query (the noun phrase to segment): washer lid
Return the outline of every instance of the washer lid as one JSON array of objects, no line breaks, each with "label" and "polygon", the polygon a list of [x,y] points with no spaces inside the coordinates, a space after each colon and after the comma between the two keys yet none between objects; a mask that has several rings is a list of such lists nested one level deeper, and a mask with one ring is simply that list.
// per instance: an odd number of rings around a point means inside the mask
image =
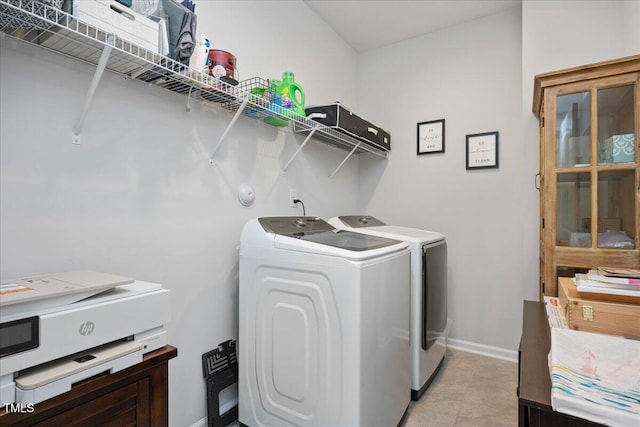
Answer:
[{"label": "washer lid", "polygon": [[332,226],[320,218],[314,217],[269,217],[257,219],[266,232],[276,234],[276,239],[280,236],[285,236],[291,238],[355,252],[369,251],[389,247],[399,244],[403,242],[382,237],[369,235],[343,230],[337,230]]},{"label": "washer lid", "polygon": [[265,217],[257,219],[262,227],[263,227],[265,231],[276,234],[292,236],[297,233],[301,232],[310,233],[322,232],[334,230],[335,228],[318,217]]},{"label": "washer lid", "polygon": [[293,236],[302,240],[322,244],[328,246],[354,251],[367,251],[392,246],[402,242],[385,238],[342,230],[334,230],[325,232],[305,234]]}]

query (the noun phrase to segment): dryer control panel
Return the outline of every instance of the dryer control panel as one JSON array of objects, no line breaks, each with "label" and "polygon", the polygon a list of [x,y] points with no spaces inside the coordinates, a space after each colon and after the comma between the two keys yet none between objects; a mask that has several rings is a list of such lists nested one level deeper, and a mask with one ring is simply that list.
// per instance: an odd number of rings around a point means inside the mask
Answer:
[{"label": "dryer control panel", "polygon": [[339,220],[343,222],[346,225],[352,228],[360,228],[378,226],[382,226],[386,225],[386,224],[374,217],[370,216],[356,215],[351,216],[338,216]]}]

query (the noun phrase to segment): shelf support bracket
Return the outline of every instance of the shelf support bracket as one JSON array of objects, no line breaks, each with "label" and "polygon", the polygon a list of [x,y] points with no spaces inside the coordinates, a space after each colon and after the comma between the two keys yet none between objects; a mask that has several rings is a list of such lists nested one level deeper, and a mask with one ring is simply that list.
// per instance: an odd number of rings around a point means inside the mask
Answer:
[{"label": "shelf support bracket", "polygon": [[341,168],[344,164],[355,152],[358,148],[362,142],[358,142],[353,148],[350,152],[345,158],[338,166],[329,176],[331,180],[334,176]]},{"label": "shelf support bracket", "polygon": [[80,135],[82,130],[83,124],[101,78],[105,69],[115,41],[115,35],[110,33],[107,34],[106,42],[89,88],[82,111],[72,130],[72,143],[77,145],[81,144],[81,140]]},{"label": "shelf support bracket", "polygon": [[217,151],[226,138],[228,133],[234,125],[237,120],[240,116],[245,108],[248,102],[249,98],[249,94],[247,94],[244,99],[242,103],[236,112],[232,119],[223,133],[220,138],[210,157],[209,162],[210,165],[213,165],[213,160]]},{"label": "shelf support bracket", "polygon": [[302,143],[295,152],[283,168],[283,172],[286,172],[287,169],[290,164],[303,148],[311,138],[317,129],[318,128],[313,128]]},{"label": "shelf support bracket", "polygon": [[190,100],[191,95],[193,88],[193,86],[192,85],[189,89],[189,94],[188,92],[187,99],[186,112],[190,112],[191,111]]}]

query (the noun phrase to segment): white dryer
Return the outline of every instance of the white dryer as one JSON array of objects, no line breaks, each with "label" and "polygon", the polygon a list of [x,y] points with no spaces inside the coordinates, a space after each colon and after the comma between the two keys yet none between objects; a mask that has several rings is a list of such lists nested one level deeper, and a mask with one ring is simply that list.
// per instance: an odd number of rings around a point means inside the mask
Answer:
[{"label": "white dryer", "polygon": [[410,252],[406,243],[379,237],[337,230],[321,219],[313,217],[271,217],[255,219],[246,224],[241,235],[239,277],[239,421],[248,426],[395,426],[400,423],[410,402],[409,335],[409,276]]},{"label": "white dryer", "polygon": [[328,222],[336,228],[354,231],[371,235],[405,241],[409,244],[411,252],[411,324],[410,331],[411,353],[411,395],[413,400],[418,400],[428,387],[436,375],[444,359],[450,327],[450,322],[447,316],[447,249],[445,236],[436,232],[404,227],[386,225],[382,221],[370,216],[357,215],[355,216],[342,216],[331,218]]}]

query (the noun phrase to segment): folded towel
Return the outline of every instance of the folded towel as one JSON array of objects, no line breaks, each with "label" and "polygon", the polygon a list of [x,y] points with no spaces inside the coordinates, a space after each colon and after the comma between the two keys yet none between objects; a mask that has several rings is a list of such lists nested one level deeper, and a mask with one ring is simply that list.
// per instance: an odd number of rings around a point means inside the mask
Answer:
[{"label": "folded towel", "polygon": [[615,336],[557,328],[551,328],[551,350],[549,356],[549,364],[552,386],[551,396],[553,410],[607,425],[637,427],[640,423],[640,341],[633,340]]}]

